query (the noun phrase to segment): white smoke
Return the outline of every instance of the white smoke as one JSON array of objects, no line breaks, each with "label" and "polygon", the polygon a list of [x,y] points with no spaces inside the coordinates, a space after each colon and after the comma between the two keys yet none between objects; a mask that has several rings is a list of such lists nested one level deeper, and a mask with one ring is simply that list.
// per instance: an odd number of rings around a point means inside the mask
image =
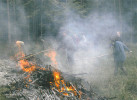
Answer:
[{"label": "white smoke", "polygon": [[[74,62],[73,66],[68,64],[68,65],[61,68],[61,69],[66,71],[69,73],[87,73],[87,75],[89,75],[94,76],[91,78],[95,78],[98,77],[97,80],[99,80],[99,77],[103,77],[106,78],[112,75],[113,73],[113,62],[112,64],[113,57],[111,53],[112,52],[110,46],[109,48],[111,41],[110,43],[110,38],[116,35],[116,31],[118,30],[120,26],[118,21],[116,17],[111,13],[103,13],[99,15],[98,13],[91,13],[88,17],[84,18],[82,18],[78,15],[77,15],[72,11],[68,11],[70,12],[66,12],[66,20],[62,26],[60,30],[60,34],[59,35],[63,37],[62,40],[64,42],[65,46],[70,47],[72,50],[74,52],[71,52],[71,50],[65,51],[66,55],[65,57],[63,56],[61,56],[65,58],[59,62],[63,62],[63,60],[67,59],[68,61],[67,54],[70,55],[71,55]],[[66,35],[64,36],[63,34],[65,33]],[[69,39],[64,39],[67,37]],[[70,61],[66,62],[67,63]],[[77,40],[78,38],[78,42]]]},{"label": "white smoke", "polygon": [[[17,1],[16,4],[15,3],[12,7],[10,3],[11,3],[10,0],[8,4],[3,2],[0,2],[1,4],[0,10],[1,12],[1,17],[0,21],[2,24],[0,26],[1,34],[6,34],[6,35],[10,34],[11,36],[11,40],[21,39],[22,35],[25,34],[26,34],[24,28],[26,28],[26,27],[28,23],[26,17],[25,11],[23,6],[21,5],[20,1]],[[8,8],[9,5],[9,10]],[[8,32],[9,29],[9,34]],[[9,16],[8,14],[9,12]]]}]

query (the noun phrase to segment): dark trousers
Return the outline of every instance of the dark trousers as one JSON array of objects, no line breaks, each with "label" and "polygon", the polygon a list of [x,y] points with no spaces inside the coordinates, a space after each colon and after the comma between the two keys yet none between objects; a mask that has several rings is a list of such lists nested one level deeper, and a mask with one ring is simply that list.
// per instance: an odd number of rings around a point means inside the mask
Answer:
[{"label": "dark trousers", "polygon": [[123,67],[124,63],[124,61],[118,61],[114,60],[115,64],[114,76],[115,75],[118,73],[118,68],[120,68],[123,73],[126,74],[126,72]]}]

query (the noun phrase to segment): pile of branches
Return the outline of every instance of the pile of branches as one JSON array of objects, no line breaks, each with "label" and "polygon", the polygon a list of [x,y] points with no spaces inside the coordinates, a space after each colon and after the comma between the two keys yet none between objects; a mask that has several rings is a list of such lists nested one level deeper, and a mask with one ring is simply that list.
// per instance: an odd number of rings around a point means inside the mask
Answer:
[{"label": "pile of branches", "polygon": [[[43,66],[42,62],[38,58],[34,57],[30,58],[25,60],[27,60],[32,62],[37,66],[35,71],[31,72],[33,73],[28,73],[21,70],[18,74],[17,73],[18,77],[12,79],[12,81],[6,86],[7,88],[8,89],[4,92],[3,93],[6,97],[11,99],[12,98],[15,100],[65,100],[80,100],[106,100],[115,99],[113,98],[108,98],[99,96],[97,93],[93,92],[92,88],[90,86],[90,89],[86,89],[82,83],[82,79],[74,76],[76,75],[71,75],[64,73],[63,73],[57,69],[56,69],[50,65],[45,65],[44,69]],[[54,70],[59,71],[57,72],[61,73],[61,78],[65,80],[66,79],[62,76],[66,75],[70,80],[65,82],[68,83],[66,84],[73,86],[77,94],[76,96],[71,93],[72,92],[66,91],[68,94],[69,95],[64,95],[63,93],[58,91],[55,86],[54,83],[54,79],[53,72]],[[39,62],[38,65],[35,63]],[[45,69],[47,70],[42,70]],[[52,82],[52,86],[51,84]]]},{"label": "pile of branches", "polygon": [[52,71],[46,71],[41,69],[37,69],[32,73],[30,74],[22,72],[18,73],[19,77],[17,78],[13,78],[11,83],[9,83],[6,87],[8,88],[7,91],[3,92],[3,93],[6,97],[11,99],[12,97],[15,100],[57,100],[55,99],[60,100],[59,98],[53,90],[51,89],[50,82],[53,81],[53,76],[51,72]]}]

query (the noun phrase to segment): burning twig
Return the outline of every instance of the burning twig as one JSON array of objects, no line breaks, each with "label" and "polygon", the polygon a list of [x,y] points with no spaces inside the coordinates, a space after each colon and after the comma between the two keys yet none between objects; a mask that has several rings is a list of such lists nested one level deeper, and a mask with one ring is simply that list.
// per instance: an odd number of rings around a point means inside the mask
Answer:
[{"label": "burning twig", "polygon": [[50,51],[52,50],[50,49],[46,50],[45,50],[35,53],[36,54],[27,55],[24,57],[19,58],[17,61],[24,60],[22,59],[27,59],[34,56],[38,55],[38,54]]},{"label": "burning twig", "polygon": [[77,90],[70,81],[71,86],[72,86],[79,96],[80,99],[81,97],[81,96],[79,92]]}]

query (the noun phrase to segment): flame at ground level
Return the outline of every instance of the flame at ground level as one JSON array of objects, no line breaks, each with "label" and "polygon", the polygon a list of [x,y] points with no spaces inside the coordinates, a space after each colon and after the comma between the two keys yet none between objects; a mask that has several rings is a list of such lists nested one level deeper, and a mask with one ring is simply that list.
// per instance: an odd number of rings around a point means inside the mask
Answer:
[{"label": "flame at ground level", "polygon": [[[69,93],[71,93],[75,95],[75,96],[77,95],[77,91],[75,90],[75,86],[74,88],[71,84],[67,85],[63,78],[62,76],[61,78],[61,75],[59,71],[55,70],[53,71],[54,81],[53,83],[51,82],[50,82],[52,85],[54,87],[61,93],[66,96],[69,96]],[[45,68],[42,68],[32,63],[25,59],[21,59],[23,60],[20,60],[19,59],[18,64],[24,72],[32,73],[32,72],[36,70],[36,68],[38,68],[42,70],[45,70]],[[49,57],[51,59],[52,63],[53,66],[56,67],[57,67],[57,63],[58,64],[56,60],[56,52],[53,50],[52,50],[47,53],[44,54]],[[19,57],[25,57],[25,53],[24,53],[22,48],[21,46],[22,42],[24,45],[24,42],[18,41],[16,43],[17,46],[19,51],[16,56]],[[30,82],[32,81],[28,78],[31,76],[29,76],[25,78],[30,80],[28,81]]]},{"label": "flame at ground level", "polygon": [[45,56],[48,56],[52,62],[52,65],[56,67],[57,67],[58,64],[56,60],[56,52],[53,50],[52,50],[47,53],[45,53]]},{"label": "flame at ground level", "polygon": [[76,97],[77,93],[74,88],[70,85],[71,86],[67,86],[67,85],[63,78],[61,77],[60,72],[55,71],[53,72],[55,85],[59,92],[60,92],[67,96],[70,95],[66,92],[70,92],[73,93]]},{"label": "flame at ground level", "polygon": [[36,66],[30,63],[26,60],[20,60],[19,63],[19,65],[23,71],[30,73],[33,71],[35,71],[36,67]]}]

